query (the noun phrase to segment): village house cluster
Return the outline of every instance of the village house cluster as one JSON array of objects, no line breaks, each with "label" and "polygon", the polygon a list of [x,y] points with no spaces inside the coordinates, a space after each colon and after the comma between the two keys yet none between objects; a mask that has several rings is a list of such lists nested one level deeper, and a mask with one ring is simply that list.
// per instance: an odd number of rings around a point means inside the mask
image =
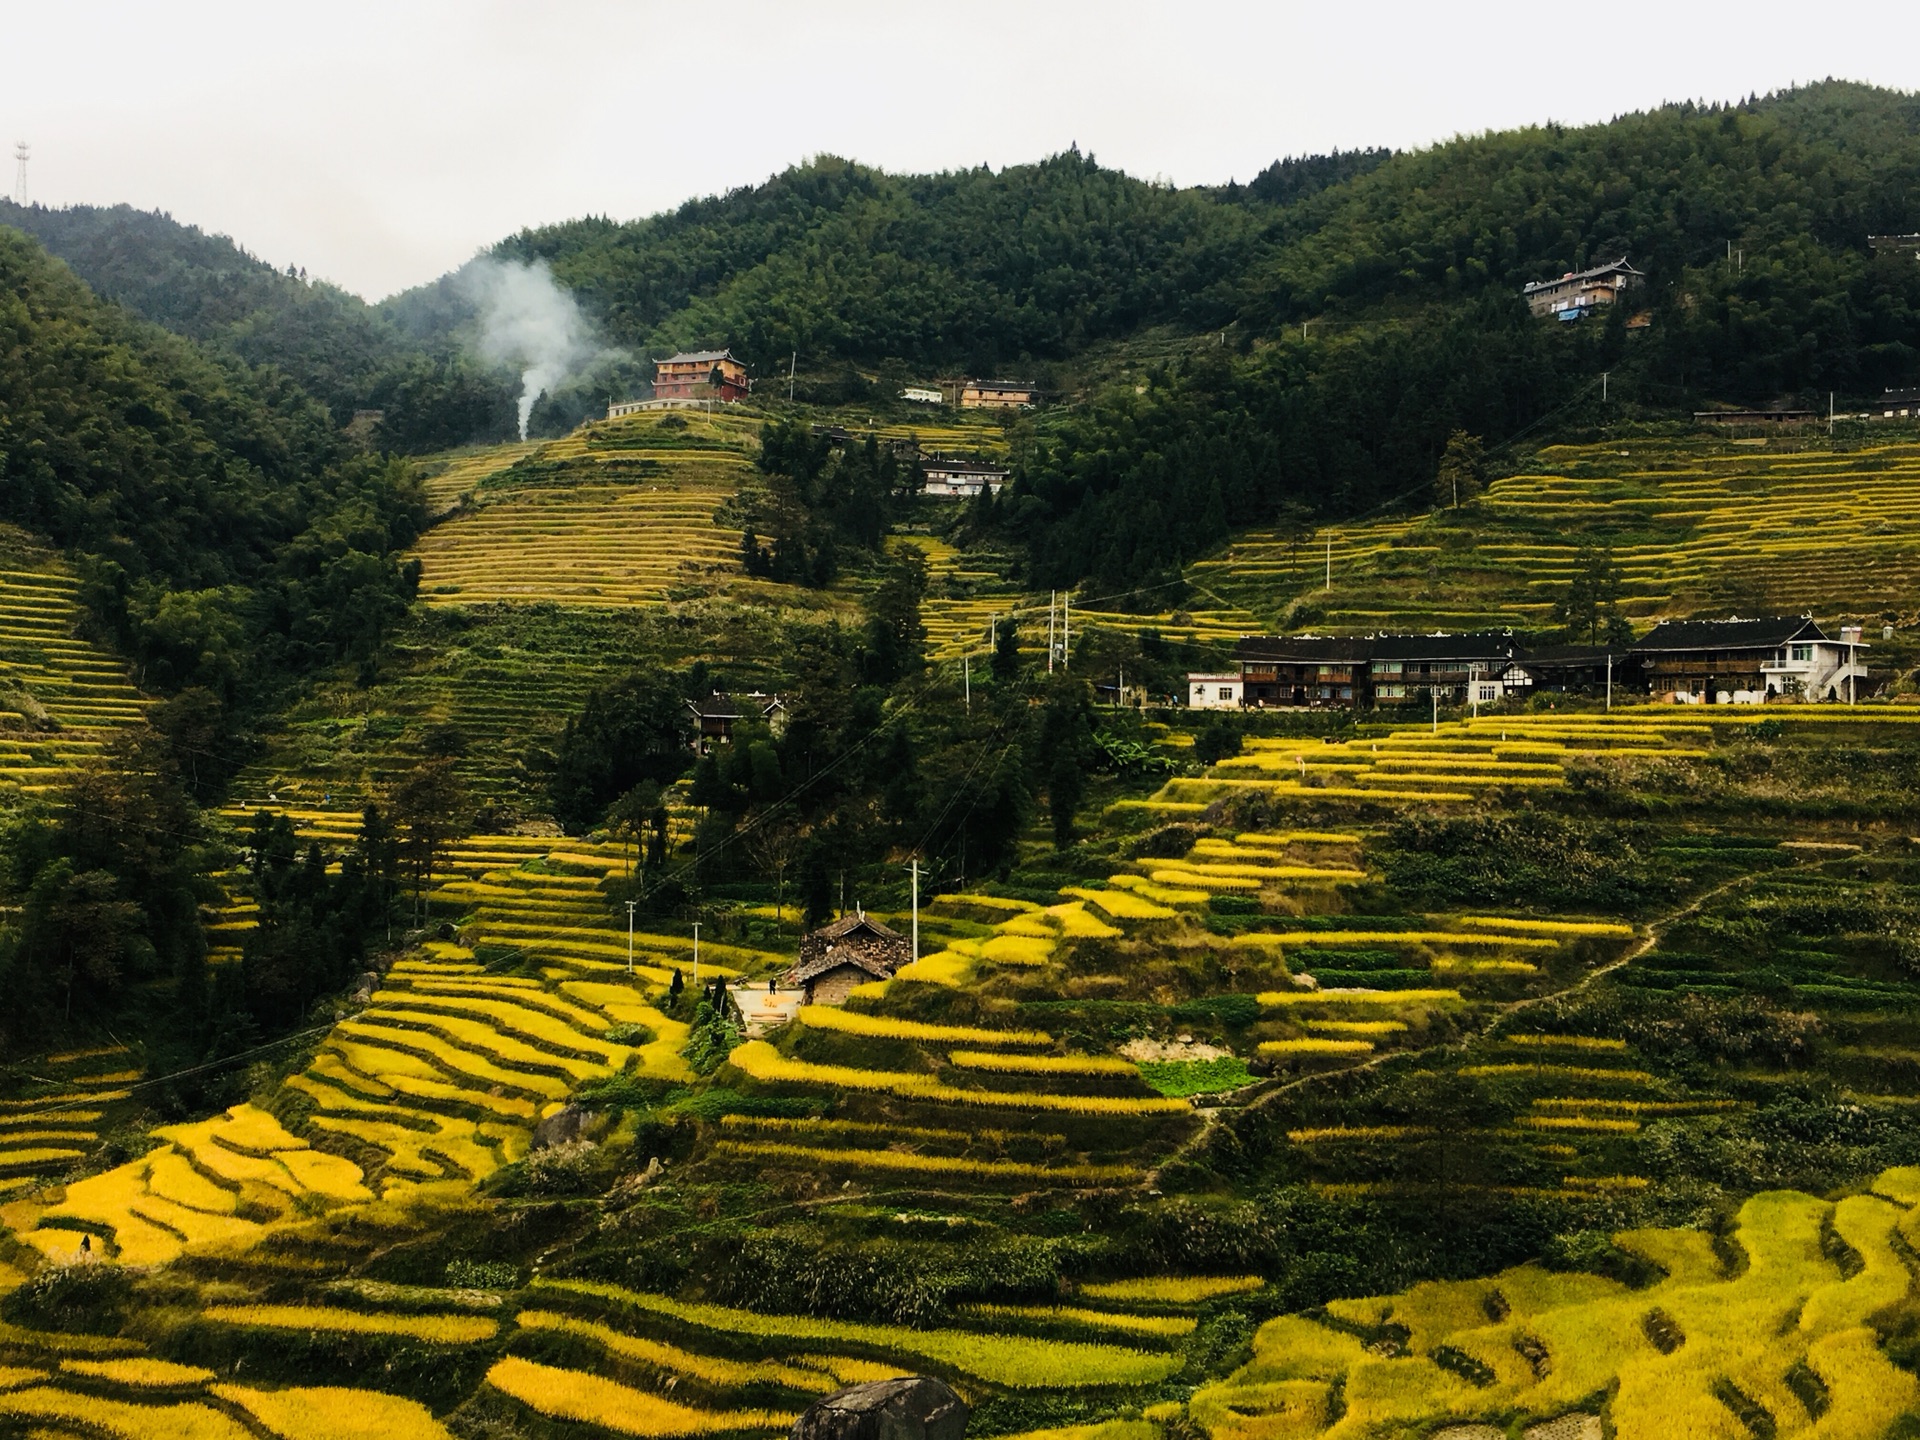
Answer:
[{"label": "village house cluster", "polygon": [[1831,636],[1812,618],[1804,616],[1694,621],[1662,621],[1639,640],[1620,647],[1537,643],[1510,630],[1446,634],[1384,634],[1360,637],[1248,637],[1239,643],[1232,672],[1188,674],[1188,706],[1195,709],[1389,706],[1414,702],[1489,705],[1542,693],[1649,695],[1657,700],[1685,704],[1756,704],[1777,700],[1849,702],[1871,693],[1860,626],[1847,624]]}]

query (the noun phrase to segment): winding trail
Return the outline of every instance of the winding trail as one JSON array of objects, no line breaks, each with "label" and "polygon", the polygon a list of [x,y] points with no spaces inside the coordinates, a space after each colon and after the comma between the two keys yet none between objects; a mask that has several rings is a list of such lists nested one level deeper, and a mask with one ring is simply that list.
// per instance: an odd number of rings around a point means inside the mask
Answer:
[{"label": "winding trail", "polygon": [[1627,966],[1647,954],[1672,927],[1694,915],[1722,895],[1756,881],[1858,857],[1863,851],[1850,851],[1843,854],[1817,853],[1786,867],[1742,873],[1699,893],[1690,902],[1647,923],[1645,938],[1613,960],[1592,969],[1564,988],[1500,1005],[1489,1025],[1456,1042],[1419,1049],[1390,1051],[1356,1063],[1287,1080],[1265,1080],[1229,1094],[1246,1098],[1245,1103],[1200,1108],[1202,1123],[1198,1130],[1145,1174],[1141,1183],[1148,1188],[1156,1187],[1161,1170],[1170,1163],[1186,1158],[1201,1148],[1224,1117],[1258,1110],[1274,1099],[1318,1083],[1416,1059],[1426,1059],[1453,1051],[1465,1051],[1486,1038],[1507,1016],[1577,995],[1600,979]]}]

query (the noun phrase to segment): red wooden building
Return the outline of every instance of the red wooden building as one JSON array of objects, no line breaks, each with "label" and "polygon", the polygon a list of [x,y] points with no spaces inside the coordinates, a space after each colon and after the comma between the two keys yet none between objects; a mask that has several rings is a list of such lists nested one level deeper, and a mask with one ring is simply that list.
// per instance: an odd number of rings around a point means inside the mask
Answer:
[{"label": "red wooden building", "polygon": [[681,352],[656,362],[654,393],[656,399],[714,399],[729,401],[745,398],[749,391],[746,367],[732,356],[729,350]]}]

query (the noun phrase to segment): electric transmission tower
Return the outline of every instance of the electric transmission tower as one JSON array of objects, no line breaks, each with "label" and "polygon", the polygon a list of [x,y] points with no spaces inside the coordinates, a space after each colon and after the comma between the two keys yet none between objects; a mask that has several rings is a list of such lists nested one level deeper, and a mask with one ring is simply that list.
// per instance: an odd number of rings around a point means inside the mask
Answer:
[{"label": "electric transmission tower", "polygon": [[24,207],[28,202],[27,169],[30,152],[28,143],[20,140],[13,149],[17,163],[15,184],[13,197],[16,204]]}]

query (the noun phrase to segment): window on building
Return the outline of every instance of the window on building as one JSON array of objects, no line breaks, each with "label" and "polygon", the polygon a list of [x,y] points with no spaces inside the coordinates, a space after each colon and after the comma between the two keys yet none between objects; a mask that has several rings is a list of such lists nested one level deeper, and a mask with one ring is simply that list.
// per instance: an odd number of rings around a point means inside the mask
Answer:
[{"label": "window on building", "polygon": [[1792,645],[1790,649],[1791,660],[1795,663],[1811,662],[1813,656],[1813,647],[1809,645]]},{"label": "window on building", "polygon": [[1227,686],[1222,686],[1218,688],[1218,698],[1221,700],[1231,700],[1233,696],[1232,688]]},{"label": "window on building", "polygon": [[1399,661],[1374,661],[1372,667],[1373,673],[1377,675],[1398,675],[1402,673],[1403,663]]}]

